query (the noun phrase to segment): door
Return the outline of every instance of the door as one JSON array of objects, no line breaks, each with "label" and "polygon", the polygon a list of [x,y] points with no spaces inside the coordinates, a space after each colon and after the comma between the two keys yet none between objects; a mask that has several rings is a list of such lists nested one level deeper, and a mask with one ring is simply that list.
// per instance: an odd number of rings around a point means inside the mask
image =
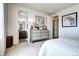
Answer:
[{"label": "door", "polygon": [[60,17],[57,16],[53,17],[53,38],[58,38],[59,36],[59,27],[58,29],[59,23],[59,18]]}]

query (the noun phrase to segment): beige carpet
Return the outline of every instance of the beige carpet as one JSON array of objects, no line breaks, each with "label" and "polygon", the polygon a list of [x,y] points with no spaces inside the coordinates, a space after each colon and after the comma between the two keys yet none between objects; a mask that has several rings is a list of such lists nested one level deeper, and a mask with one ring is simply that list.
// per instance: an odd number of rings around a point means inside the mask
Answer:
[{"label": "beige carpet", "polygon": [[33,43],[30,44],[26,42],[23,42],[17,45],[7,49],[6,52],[6,54],[4,55],[9,56],[38,56],[39,50],[44,41],[39,41],[41,42],[36,42],[32,44]]}]

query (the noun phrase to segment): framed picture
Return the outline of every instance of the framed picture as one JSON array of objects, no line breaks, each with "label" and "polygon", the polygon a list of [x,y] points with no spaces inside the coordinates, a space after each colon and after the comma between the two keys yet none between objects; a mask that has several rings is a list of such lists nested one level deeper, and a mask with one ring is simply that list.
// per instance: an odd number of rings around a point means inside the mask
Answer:
[{"label": "framed picture", "polygon": [[41,16],[37,16],[36,14],[35,18],[35,22],[36,26],[41,26],[45,24],[45,18]]},{"label": "framed picture", "polygon": [[62,27],[77,27],[77,12],[73,12],[75,13],[72,13],[62,16]]}]

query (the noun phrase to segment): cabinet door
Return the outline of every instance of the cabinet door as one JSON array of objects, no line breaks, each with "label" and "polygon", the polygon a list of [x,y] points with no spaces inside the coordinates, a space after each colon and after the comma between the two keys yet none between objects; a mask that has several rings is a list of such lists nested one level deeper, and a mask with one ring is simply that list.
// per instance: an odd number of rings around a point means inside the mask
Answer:
[{"label": "cabinet door", "polygon": [[8,48],[12,46],[13,44],[13,36],[7,36],[6,39],[6,48]]}]

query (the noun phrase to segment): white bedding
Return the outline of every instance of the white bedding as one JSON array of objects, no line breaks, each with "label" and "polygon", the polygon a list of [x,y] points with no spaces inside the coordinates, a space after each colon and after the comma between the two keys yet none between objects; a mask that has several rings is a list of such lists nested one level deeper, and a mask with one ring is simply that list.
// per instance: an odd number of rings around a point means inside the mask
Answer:
[{"label": "white bedding", "polygon": [[44,43],[40,49],[39,54],[39,56],[79,56],[79,40],[75,40],[65,39],[51,39],[53,40],[49,40]]}]

